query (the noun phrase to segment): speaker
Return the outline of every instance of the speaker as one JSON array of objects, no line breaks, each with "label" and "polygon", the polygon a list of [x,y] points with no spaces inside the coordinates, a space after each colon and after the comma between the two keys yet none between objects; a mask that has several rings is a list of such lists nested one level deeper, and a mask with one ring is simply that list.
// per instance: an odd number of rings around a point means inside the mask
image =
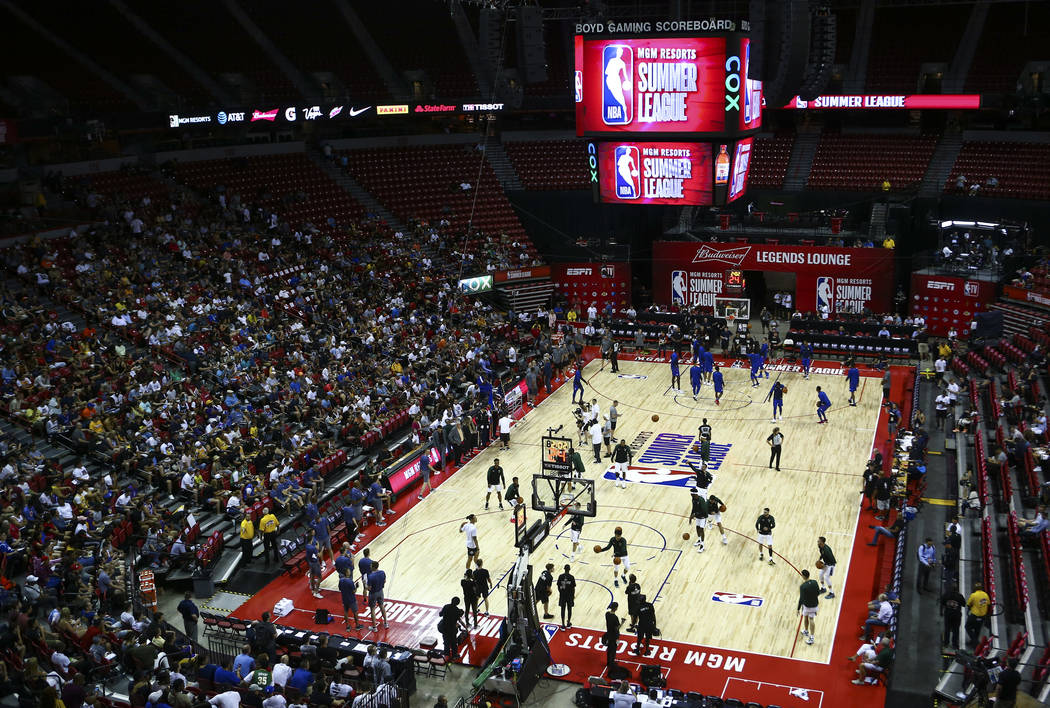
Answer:
[{"label": "speaker", "polygon": [[978,339],[997,339],[1003,337],[1003,311],[993,310],[994,311],[976,313],[975,319],[977,324],[976,330],[973,332],[973,336]]},{"label": "speaker", "polygon": [[799,87],[798,95],[805,100],[813,100],[825,91],[832,74],[836,51],[837,35],[837,19],[827,4],[827,0],[810,0],[811,18],[811,45],[809,61]]},{"label": "speaker", "polygon": [[527,84],[541,83],[547,80],[545,40],[543,30],[542,8],[537,6],[524,6],[518,8],[517,36],[518,68],[523,80]]},{"label": "speaker", "polygon": [[315,611],[315,624],[328,624],[331,620],[328,609],[323,608],[316,608]]}]

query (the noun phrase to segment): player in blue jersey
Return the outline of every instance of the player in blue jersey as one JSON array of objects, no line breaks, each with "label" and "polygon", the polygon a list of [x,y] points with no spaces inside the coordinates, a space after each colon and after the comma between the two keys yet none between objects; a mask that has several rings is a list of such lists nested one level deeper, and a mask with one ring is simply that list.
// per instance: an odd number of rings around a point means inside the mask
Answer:
[{"label": "player in blue jersey", "polygon": [[800,348],[800,354],[804,377],[804,379],[808,380],[812,358],[812,346],[808,343],[803,343]]},{"label": "player in blue jersey", "polygon": [[760,355],[760,371],[765,373],[765,377],[769,379],[769,372],[766,368],[766,362],[768,361],[769,353],[769,346],[768,342],[764,342],[761,344]]},{"label": "player in blue jersey", "polygon": [[714,357],[711,351],[708,350],[703,352],[703,362],[702,367],[704,375],[704,379],[710,383],[714,365]]},{"label": "player in blue jersey", "polygon": [[759,387],[759,377],[758,373],[761,366],[761,356],[756,352],[748,354],[748,356],[750,363],[750,376],[752,387]]},{"label": "player in blue jersey", "polygon": [[714,389],[716,405],[720,405],[720,399],[724,390],[724,385],[723,376],[718,366],[715,366],[712,376],[712,381]]},{"label": "player in blue jersey", "polygon": [[772,418],[770,422],[777,422],[782,420],[783,408],[783,395],[788,389],[778,379],[773,385],[771,391],[773,410]]},{"label": "player in blue jersey", "polygon": [[693,362],[695,363],[701,361],[704,350],[704,348],[701,343],[699,337],[695,336],[693,337],[692,344]]},{"label": "player in blue jersey", "polygon": [[681,378],[679,364],[679,356],[677,350],[673,350],[670,359],[671,388],[676,391],[680,392],[681,386]]},{"label": "player in blue jersey", "polygon": [[818,423],[828,423],[826,412],[831,406],[830,400],[825,392],[821,390],[821,386],[817,386],[816,389],[818,397],[817,404]]},{"label": "player in blue jersey", "polygon": [[573,384],[572,402],[576,403],[576,395],[578,390],[580,397],[580,404],[584,403],[584,388],[582,384],[583,377],[582,376],[583,365],[578,362],[574,373]]},{"label": "player in blue jersey", "polygon": [[696,401],[702,386],[702,369],[700,365],[695,362],[689,369],[693,400]]},{"label": "player in blue jersey", "polygon": [[859,385],[859,371],[856,366],[852,362],[846,374],[849,386],[850,393],[849,406],[857,406],[855,393]]}]

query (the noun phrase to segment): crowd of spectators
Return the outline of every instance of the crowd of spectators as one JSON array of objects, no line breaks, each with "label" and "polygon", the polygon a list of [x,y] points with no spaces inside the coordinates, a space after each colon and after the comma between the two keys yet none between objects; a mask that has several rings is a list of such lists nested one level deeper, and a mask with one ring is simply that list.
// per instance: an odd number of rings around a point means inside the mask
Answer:
[{"label": "crowd of spectators", "polygon": [[[183,705],[178,685],[190,685],[173,665],[167,679],[138,654],[174,648],[162,618],[136,615],[128,608],[123,578],[126,545],[140,547],[139,564],[162,572],[194,558],[194,543],[187,535],[203,515],[216,512],[233,516],[267,496],[284,520],[314,502],[318,481],[313,464],[336,447],[356,448],[407,412],[414,442],[437,441],[458,461],[449,433],[462,422],[476,430],[467,413],[473,399],[484,405],[499,391],[498,370],[508,368],[515,377],[539,370],[532,356],[559,352],[564,366],[572,346],[552,347],[545,321],[519,325],[518,318],[466,297],[453,287],[467,255],[456,250],[460,239],[443,226],[414,222],[399,230],[370,218],[344,224],[289,224],[245,195],[172,188],[168,199],[116,197],[78,183],[66,185],[97,221],[93,226],[57,239],[34,239],[0,253],[9,275],[0,289],[4,326],[0,341],[0,408],[7,419],[31,433],[32,444],[0,434],[0,544],[8,621],[1,625],[25,660],[25,672],[8,671],[7,681],[25,688],[48,680],[70,708],[81,707],[66,663],[89,670],[112,661],[147,676],[150,692],[167,691]],[[480,234],[491,245],[485,263],[501,263],[521,245]],[[369,471],[375,471],[390,451],[380,445]],[[133,528],[130,538],[117,536],[118,528]],[[9,668],[23,668],[8,650]]]}]

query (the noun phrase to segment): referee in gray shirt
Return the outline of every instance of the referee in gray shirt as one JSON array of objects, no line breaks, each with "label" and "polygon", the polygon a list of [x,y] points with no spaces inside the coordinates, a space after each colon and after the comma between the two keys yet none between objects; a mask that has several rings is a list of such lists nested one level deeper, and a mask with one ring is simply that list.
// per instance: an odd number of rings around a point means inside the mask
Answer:
[{"label": "referee in gray shirt", "polygon": [[775,460],[776,467],[776,471],[780,471],[780,462],[782,446],[784,436],[781,432],[779,427],[775,427],[772,433],[766,438],[771,450],[769,468],[773,468]]}]

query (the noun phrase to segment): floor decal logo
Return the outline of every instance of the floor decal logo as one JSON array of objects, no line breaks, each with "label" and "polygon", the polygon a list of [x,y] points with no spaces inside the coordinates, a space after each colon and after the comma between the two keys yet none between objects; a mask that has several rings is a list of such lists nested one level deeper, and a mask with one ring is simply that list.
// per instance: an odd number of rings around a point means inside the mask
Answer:
[{"label": "floor decal logo", "polygon": [[747,595],[738,593],[723,592],[719,591],[714,593],[712,597],[713,601],[721,603],[747,606],[754,607],[760,607],[764,601],[763,597]]}]

